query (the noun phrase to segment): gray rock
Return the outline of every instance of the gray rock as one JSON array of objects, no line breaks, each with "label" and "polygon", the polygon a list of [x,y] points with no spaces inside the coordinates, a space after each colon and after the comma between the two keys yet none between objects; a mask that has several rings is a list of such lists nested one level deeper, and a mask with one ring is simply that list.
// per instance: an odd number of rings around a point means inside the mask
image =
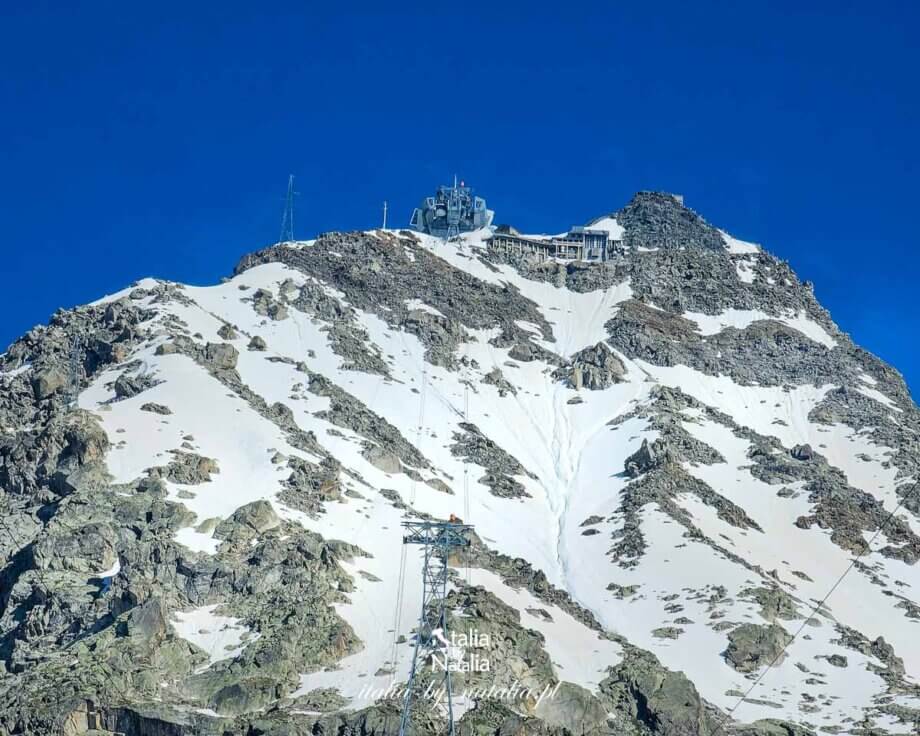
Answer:
[{"label": "gray rock", "polygon": [[673,460],[673,456],[666,442],[656,438],[651,444],[644,438],[639,449],[627,458],[624,465],[625,471],[629,476],[635,478],[642,474]]},{"label": "gray rock", "polygon": [[118,399],[124,399],[131,398],[156,385],[157,381],[154,377],[148,374],[132,375],[126,372],[119,376],[113,386],[115,394]]},{"label": "gray rock", "polygon": [[148,470],[149,477],[153,479],[163,478],[172,482],[185,485],[195,485],[211,481],[211,475],[220,472],[216,461],[199,455],[195,453],[174,450],[170,453],[174,458],[166,467],[156,467]]},{"label": "gray rock", "polygon": [[362,452],[362,456],[375,467],[384,472],[390,474],[402,473],[403,467],[398,456],[394,453],[378,445],[368,445]]},{"label": "gray rock", "polygon": [[145,411],[162,415],[170,415],[174,412],[166,406],[158,403],[149,402],[144,404],[140,407],[141,411]]},{"label": "gray rock", "polygon": [[248,344],[248,349],[251,351],[265,351],[267,347],[265,340],[259,336],[253,336],[250,340]]},{"label": "gray rock", "polygon": [[795,460],[806,461],[813,459],[814,455],[814,451],[809,444],[795,445],[790,452],[791,455]]},{"label": "gray rock", "polygon": [[495,368],[491,371],[483,376],[482,382],[489,385],[493,385],[498,388],[499,396],[503,397],[510,393],[512,395],[517,395],[517,389],[505,378],[503,373],[499,368]]},{"label": "gray rock", "polygon": [[215,368],[225,370],[230,370],[235,368],[238,360],[238,352],[234,346],[226,343],[208,343],[205,348],[205,358],[208,363]]},{"label": "gray rock", "polygon": [[39,371],[32,377],[32,385],[36,400],[43,400],[48,398],[68,384],[68,378],[66,373],[62,368],[51,367]]},{"label": "gray rock", "polygon": [[609,709],[615,712],[627,721],[642,728],[638,733],[649,733],[664,736],[711,736],[716,727],[695,687],[682,673],[669,671],[661,665],[652,654],[628,647],[622,662],[612,669],[610,675],[599,685]]},{"label": "gray rock", "polygon": [[218,336],[225,340],[233,340],[237,339],[239,335],[235,327],[225,322],[217,331]]},{"label": "gray rock", "polygon": [[574,354],[568,362],[554,372],[554,378],[565,381],[567,385],[577,390],[584,388],[591,390],[603,390],[621,381],[627,372],[622,362],[605,343],[599,343],[592,347],[586,348]]},{"label": "gray rock", "polygon": [[133,609],[127,619],[127,633],[130,637],[153,643],[157,643],[163,640],[167,634],[168,626],[166,618],[166,612],[162,601],[156,598],[152,598]]},{"label": "gray rock", "polygon": [[493,495],[506,498],[530,497],[523,485],[512,476],[519,475],[534,477],[522,464],[482,433],[476,425],[466,422],[462,422],[458,425],[462,432],[454,432],[454,442],[450,448],[453,455],[461,457],[484,468],[487,473],[478,480],[489,488]]},{"label": "gray rock", "polygon": [[243,506],[236,510],[231,517],[217,527],[215,537],[222,539],[231,537],[236,531],[242,528],[248,536],[252,533],[261,534],[280,526],[281,521],[268,501],[260,500]]},{"label": "gray rock", "polygon": [[739,672],[750,673],[770,664],[780,656],[785,648],[792,640],[792,636],[777,624],[764,625],[752,624],[742,624],[728,633],[729,645],[724,654],[726,661]]}]

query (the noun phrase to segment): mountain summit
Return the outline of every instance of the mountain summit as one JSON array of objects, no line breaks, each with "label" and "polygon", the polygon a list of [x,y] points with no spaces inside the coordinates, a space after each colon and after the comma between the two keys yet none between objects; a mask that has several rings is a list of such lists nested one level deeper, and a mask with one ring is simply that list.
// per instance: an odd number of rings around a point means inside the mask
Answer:
[{"label": "mountain summit", "polygon": [[[512,227],[478,229],[447,240],[401,229],[327,233],[311,241],[278,244],[246,256],[220,286],[196,287],[150,279],[84,307],[58,312],[0,355],[0,592],[0,734],[368,734],[396,736],[419,621],[423,566],[418,548],[403,546],[402,521],[459,519],[472,526],[471,546],[450,557],[450,642],[467,665],[454,673],[454,712],[460,735],[565,734],[801,736],[808,733],[907,734],[920,730],[920,581],[919,414],[900,375],[842,333],[787,263],[712,226],[674,195],[642,191],[624,207],[564,236],[522,235]],[[411,734],[438,734],[444,726],[443,698],[426,690],[435,662],[421,664]]]}]

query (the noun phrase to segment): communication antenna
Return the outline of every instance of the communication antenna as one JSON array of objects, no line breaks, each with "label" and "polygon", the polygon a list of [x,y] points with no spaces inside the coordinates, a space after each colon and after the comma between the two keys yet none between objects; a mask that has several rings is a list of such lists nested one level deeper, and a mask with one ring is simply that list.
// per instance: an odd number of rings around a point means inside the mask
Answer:
[{"label": "communication antenna", "polygon": [[386,230],[387,224],[388,202],[385,200],[383,204],[383,222],[382,229]]},{"label": "communication antenna", "polygon": [[299,193],[294,191],[294,176],[289,174],[289,178],[281,227],[280,243],[291,243],[295,242],[294,235],[294,199]]},{"label": "communication antenna", "polygon": [[406,736],[411,718],[413,695],[419,663],[428,661],[435,655],[441,654],[445,660],[442,672],[438,673],[441,680],[440,687],[433,692],[444,692],[446,696],[447,736],[455,736],[455,730],[452,703],[451,671],[448,660],[449,654],[444,652],[445,642],[449,640],[446,610],[449,555],[453,549],[471,546],[467,534],[472,527],[455,521],[447,522],[402,522],[406,532],[403,539],[404,545],[415,544],[422,546],[424,559],[422,575],[423,588],[422,605],[409,679],[406,688],[399,732],[399,736]]}]

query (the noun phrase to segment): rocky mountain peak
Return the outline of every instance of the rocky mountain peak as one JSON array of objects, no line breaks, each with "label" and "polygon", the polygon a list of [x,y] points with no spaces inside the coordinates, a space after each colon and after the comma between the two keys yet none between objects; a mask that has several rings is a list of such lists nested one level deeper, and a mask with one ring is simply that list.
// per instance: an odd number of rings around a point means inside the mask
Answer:
[{"label": "rocky mountain peak", "polygon": [[634,248],[660,248],[669,249],[680,248],[703,249],[721,253],[725,251],[725,242],[718,230],[709,224],[700,215],[684,205],[683,196],[662,192],[641,191],[613,216],[625,230],[624,241]]},{"label": "rocky mountain peak", "polygon": [[[408,678],[421,600],[420,559],[401,553],[402,521],[459,517],[474,527],[470,550],[450,559],[450,629],[476,636],[476,656],[494,667],[456,675],[461,732],[686,736],[697,734],[913,733],[920,722],[920,659],[914,645],[920,610],[920,507],[915,497],[920,471],[920,415],[897,371],[852,343],[785,262],[710,225],[673,195],[645,191],[601,222],[622,241],[609,261],[590,264],[495,251],[479,230],[448,241],[406,231],[339,232],[252,252],[219,286],[197,287],[148,279],[88,306],[62,311],[15,342],[0,359],[0,733],[139,733],[397,733],[401,700],[395,692]],[[414,724],[415,733],[437,733],[444,721],[437,707]],[[548,703],[524,694],[548,688],[562,694]],[[824,599],[841,570],[846,578]]]}]

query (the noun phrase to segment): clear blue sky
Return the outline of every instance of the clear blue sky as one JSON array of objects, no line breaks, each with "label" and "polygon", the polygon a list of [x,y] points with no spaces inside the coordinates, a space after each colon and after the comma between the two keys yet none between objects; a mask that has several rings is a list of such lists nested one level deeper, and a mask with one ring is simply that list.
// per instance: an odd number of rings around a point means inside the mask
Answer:
[{"label": "clear blue sky", "polygon": [[907,2],[660,2],[642,2],[491,3],[261,3],[86,3],[79,10],[45,2],[4,3],[0,25],[0,241],[2,260],[0,343],[4,345],[59,307],[83,303],[147,275],[208,284],[229,273],[240,255],[277,239],[286,176],[298,175],[298,235],[375,226],[383,199],[391,202],[391,224],[406,219],[419,198],[456,172],[481,190],[501,220],[534,230],[557,230],[622,205],[639,188],[677,191],[710,221],[789,260],[845,330],[920,386],[917,288],[918,193],[918,4]]}]

